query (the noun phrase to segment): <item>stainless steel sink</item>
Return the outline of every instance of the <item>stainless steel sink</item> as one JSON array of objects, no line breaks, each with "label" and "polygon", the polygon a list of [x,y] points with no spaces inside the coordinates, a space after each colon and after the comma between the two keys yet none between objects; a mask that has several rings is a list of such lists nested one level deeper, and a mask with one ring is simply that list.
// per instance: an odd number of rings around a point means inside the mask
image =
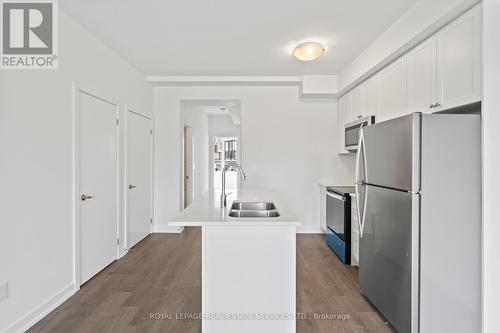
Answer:
[{"label": "stainless steel sink", "polygon": [[241,218],[247,217],[252,218],[252,217],[257,218],[270,218],[279,217],[280,215],[278,211],[274,210],[267,210],[269,211],[263,210],[231,210],[229,214],[230,217],[234,217]]},{"label": "stainless steel sink", "polygon": [[276,207],[273,202],[269,201],[234,201],[231,207],[229,214],[230,217],[243,218],[247,217],[250,218],[272,218],[279,217],[280,213],[277,211]]},{"label": "stainless steel sink", "polygon": [[276,209],[276,208],[273,202],[268,201],[258,202],[257,202],[256,202],[234,201],[231,207],[231,210],[248,210],[267,211],[272,210]]}]

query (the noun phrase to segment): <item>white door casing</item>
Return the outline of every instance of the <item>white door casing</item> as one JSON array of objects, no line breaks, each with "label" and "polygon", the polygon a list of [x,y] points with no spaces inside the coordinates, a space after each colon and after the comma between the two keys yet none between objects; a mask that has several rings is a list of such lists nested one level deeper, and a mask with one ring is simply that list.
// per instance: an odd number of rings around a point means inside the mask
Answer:
[{"label": "white door casing", "polygon": [[78,206],[77,211],[76,224],[78,239],[78,254],[77,263],[79,271],[79,276],[75,278],[80,285],[87,281],[117,258],[118,220],[118,140],[117,125],[118,109],[117,105],[101,98],[80,90],[76,90],[76,157],[76,201]]},{"label": "white door casing", "polygon": [[127,201],[127,247],[131,248],[151,233],[152,203],[152,138],[151,119],[129,110],[127,111],[126,166],[127,179],[125,188]]}]

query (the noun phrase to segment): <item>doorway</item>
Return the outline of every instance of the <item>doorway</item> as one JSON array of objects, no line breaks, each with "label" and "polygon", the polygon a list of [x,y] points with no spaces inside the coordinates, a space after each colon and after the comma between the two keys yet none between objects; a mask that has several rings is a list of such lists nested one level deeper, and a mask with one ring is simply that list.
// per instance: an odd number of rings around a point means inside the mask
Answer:
[{"label": "doorway", "polygon": [[183,196],[183,208],[187,207],[192,203],[194,196],[194,144],[192,127],[184,124],[183,131],[183,187],[184,191]]},{"label": "doorway", "polygon": [[[240,105],[240,100],[181,100],[180,136],[182,156],[180,187],[181,209],[186,208],[195,198],[203,195],[208,192],[213,193],[218,191],[220,193],[221,182],[216,177],[221,175],[222,167],[229,161],[237,163],[241,162]],[[226,176],[229,186],[236,188],[240,186],[240,182],[232,171],[228,170]]]},{"label": "doorway", "polygon": [[75,90],[76,98],[76,178],[76,237],[75,252],[76,256],[75,279],[79,280],[78,286],[86,282],[117,258],[118,246],[118,134],[117,126],[118,112],[117,105],[99,97],[80,90]]}]

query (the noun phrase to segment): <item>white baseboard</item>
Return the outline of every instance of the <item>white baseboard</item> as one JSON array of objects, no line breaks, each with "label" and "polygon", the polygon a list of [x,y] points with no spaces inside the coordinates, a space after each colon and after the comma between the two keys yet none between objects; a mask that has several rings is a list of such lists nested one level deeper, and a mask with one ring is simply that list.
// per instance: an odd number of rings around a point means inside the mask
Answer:
[{"label": "white baseboard", "polygon": [[17,333],[26,331],[55,309],[73,295],[76,291],[74,283],[72,283],[57,293],[52,297],[39,306],[34,310],[28,313],[23,317],[18,320],[5,329],[2,333]]},{"label": "white baseboard", "polygon": [[121,249],[119,254],[119,258],[117,259],[122,259],[124,256],[128,254],[129,250],[130,249]]},{"label": "white baseboard", "polygon": [[296,233],[301,234],[323,234],[324,232],[321,227],[298,227]]},{"label": "white baseboard", "polygon": [[182,233],[184,229],[184,227],[180,226],[160,225],[153,225],[153,233]]}]

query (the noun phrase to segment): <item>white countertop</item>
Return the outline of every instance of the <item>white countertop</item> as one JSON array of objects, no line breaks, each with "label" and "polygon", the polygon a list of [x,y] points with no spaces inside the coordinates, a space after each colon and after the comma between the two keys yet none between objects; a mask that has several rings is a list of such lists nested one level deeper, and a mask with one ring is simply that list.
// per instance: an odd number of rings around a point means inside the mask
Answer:
[{"label": "white countertop", "polygon": [[[334,186],[341,186],[339,187],[346,186],[355,186],[352,184],[347,185],[345,184],[341,184],[341,185],[330,182],[320,181],[319,184],[319,186],[325,190],[326,190],[327,187]],[[355,193],[349,193],[350,196],[353,197],[355,196]]]},{"label": "white countertop", "polygon": [[[244,226],[253,225],[264,226],[262,225],[277,226],[279,225],[288,226],[292,225],[299,226],[300,222],[287,208],[277,194],[272,191],[257,189],[244,189],[234,190],[232,189],[225,192],[234,191],[227,198],[227,208],[220,208],[220,197],[212,192],[208,192],[194,200],[193,203],[170,221],[168,225],[177,226],[206,226],[225,225]],[[228,216],[232,202],[236,200],[247,201],[272,201],[275,205],[280,215],[279,217],[269,218],[236,218]]]}]

